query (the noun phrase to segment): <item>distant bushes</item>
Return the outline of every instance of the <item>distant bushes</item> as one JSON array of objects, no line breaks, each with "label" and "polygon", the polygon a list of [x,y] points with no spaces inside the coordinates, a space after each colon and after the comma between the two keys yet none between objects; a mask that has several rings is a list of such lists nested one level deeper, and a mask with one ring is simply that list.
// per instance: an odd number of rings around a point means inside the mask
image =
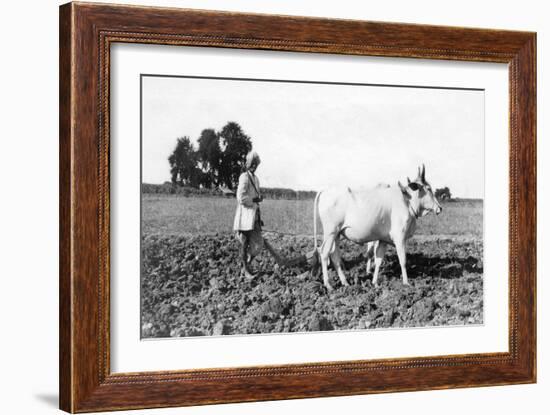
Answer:
[{"label": "distant bushes", "polygon": [[292,189],[284,188],[261,188],[262,197],[272,199],[301,200],[314,199],[317,192],[313,191],[297,191]]},{"label": "distant bushes", "polygon": [[443,187],[445,188],[440,188],[436,189],[434,193],[437,199],[441,201],[446,200],[450,200],[452,197],[449,187]]},{"label": "distant bushes", "polygon": [[[206,188],[198,188],[187,186],[183,186],[175,185],[169,182],[165,182],[164,184],[154,184],[142,183],[142,193],[147,194],[173,194],[187,196],[207,196],[234,197],[234,195],[228,191],[223,191],[218,188],[214,188],[210,189]],[[261,188],[261,193],[264,198],[273,199],[301,200],[314,199],[317,192],[313,191],[297,191],[285,188]]]},{"label": "distant bushes", "polygon": [[147,194],[174,194],[186,196],[223,196],[223,191],[216,189],[197,188],[186,186],[172,185],[174,184],[167,182],[163,184],[152,184],[142,183],[142,193]]}]

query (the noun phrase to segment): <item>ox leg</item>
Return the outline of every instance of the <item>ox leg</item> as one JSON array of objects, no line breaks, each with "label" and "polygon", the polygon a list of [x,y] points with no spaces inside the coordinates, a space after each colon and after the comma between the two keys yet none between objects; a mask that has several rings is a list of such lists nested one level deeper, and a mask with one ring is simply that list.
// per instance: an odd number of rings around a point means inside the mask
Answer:
[{"label": "ox leg", "polygon": [[348,283],[345,275],[343,270],[342,263],[341,255],[339,247],[337,241],[335,241],[334,251],[331,254],[331,258],[334,264],[338,274],[340,280],[343,286],[349,286],[349,283]]},{"label": "ox leg", "polygon": [[400,241],[395,244],[395,246],[396,250],[401,268],[402,276],[402,280],[404,285],[409,285],[407,272],[406,267],[406,260],[405,241]]},{"label": "ox leg", "polygon": [[382,242],[379,241],[375,249],[375,259],[374,257],[375,267],[374,275],[372,281],[372,282],[374,286],[378,286],[378,279],[380,267],[385,253],[387,248],[386,244]]},{"label": "ox leg", "polygon": [[325,239],[322,244],[320,253],[322,268],[323,278],[323,282],[328,291],[331,292],[333,289],[331,285],[330,286],[328,267],[328,262],[330,254],[333,249],[333,245],[335,242],[335,234],[329,234]]},{"label": "ox leg", "polygon": [[366,252],[367,258],[367,264],[366,269],[367,275],[373,272],[373,260],[375,253],[375,249],[376,251],[379,242],[377,241],[367,242],[367,254]]}]

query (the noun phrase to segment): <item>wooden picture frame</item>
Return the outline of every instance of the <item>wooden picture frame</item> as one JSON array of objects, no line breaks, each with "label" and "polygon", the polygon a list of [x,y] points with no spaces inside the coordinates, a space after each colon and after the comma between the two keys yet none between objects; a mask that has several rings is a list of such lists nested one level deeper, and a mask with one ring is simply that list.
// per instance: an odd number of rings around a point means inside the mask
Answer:
[{"label": "wooden picture frame", "polygon": [[[82,412],[283,399],[528,383],[536,380],[536,33],[343,20],[98,4],[70,3],[60,7],[60,389],[60,408],[69,412]],[[509,352],[395,359],[293,364],[276,366],[135,373],[110,373],[110,282],[109,103],[110,46],[117,42],[286,51],[507,63],[509,68],[509,227]]]}]

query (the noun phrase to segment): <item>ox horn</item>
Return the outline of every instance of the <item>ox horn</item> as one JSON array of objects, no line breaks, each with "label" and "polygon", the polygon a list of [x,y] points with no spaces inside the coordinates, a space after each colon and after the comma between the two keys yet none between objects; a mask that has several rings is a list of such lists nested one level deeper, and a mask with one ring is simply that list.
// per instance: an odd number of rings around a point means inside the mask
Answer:
[{"label": "ox horn", "polygon": [[425,183],[426,182],[425,177],[425,167],[424,163],[422,164],[421,177],[422,183]]}]

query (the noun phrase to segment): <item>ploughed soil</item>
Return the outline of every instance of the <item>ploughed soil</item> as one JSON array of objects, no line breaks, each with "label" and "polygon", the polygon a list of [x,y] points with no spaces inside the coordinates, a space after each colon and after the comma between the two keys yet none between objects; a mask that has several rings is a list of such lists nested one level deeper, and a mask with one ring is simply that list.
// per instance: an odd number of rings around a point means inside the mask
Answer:
[{"label": "ploughed soil", "polygon": [[[240,276],[239,244],[232,234],[213,235],[147,235],[142,238],[142,276],[141,287],[142,337],[172,337],[343,330],[476,324],[483,324],[483,251],[481,238],[433,235],[413,237],[407,244],[407,264],[410,286],[404,286],[401,281],[401,273],[395,250],[391,247],[386,254],[379,279],[379,287],[374,287],[366,270],[366,247],[342,240],[341,245],[349,287],[342,286],[334,270],[330,270],[334,292],[328,293],[322,283],[322,276],[311,276],[308,263],[300,267],[286,268],[277,266],[266,250],[254,260],[252,266],[257,275],[251,282]],[[266,238],[288,259],[313,250],[312,237],[275,236],[269,233]]]}]

